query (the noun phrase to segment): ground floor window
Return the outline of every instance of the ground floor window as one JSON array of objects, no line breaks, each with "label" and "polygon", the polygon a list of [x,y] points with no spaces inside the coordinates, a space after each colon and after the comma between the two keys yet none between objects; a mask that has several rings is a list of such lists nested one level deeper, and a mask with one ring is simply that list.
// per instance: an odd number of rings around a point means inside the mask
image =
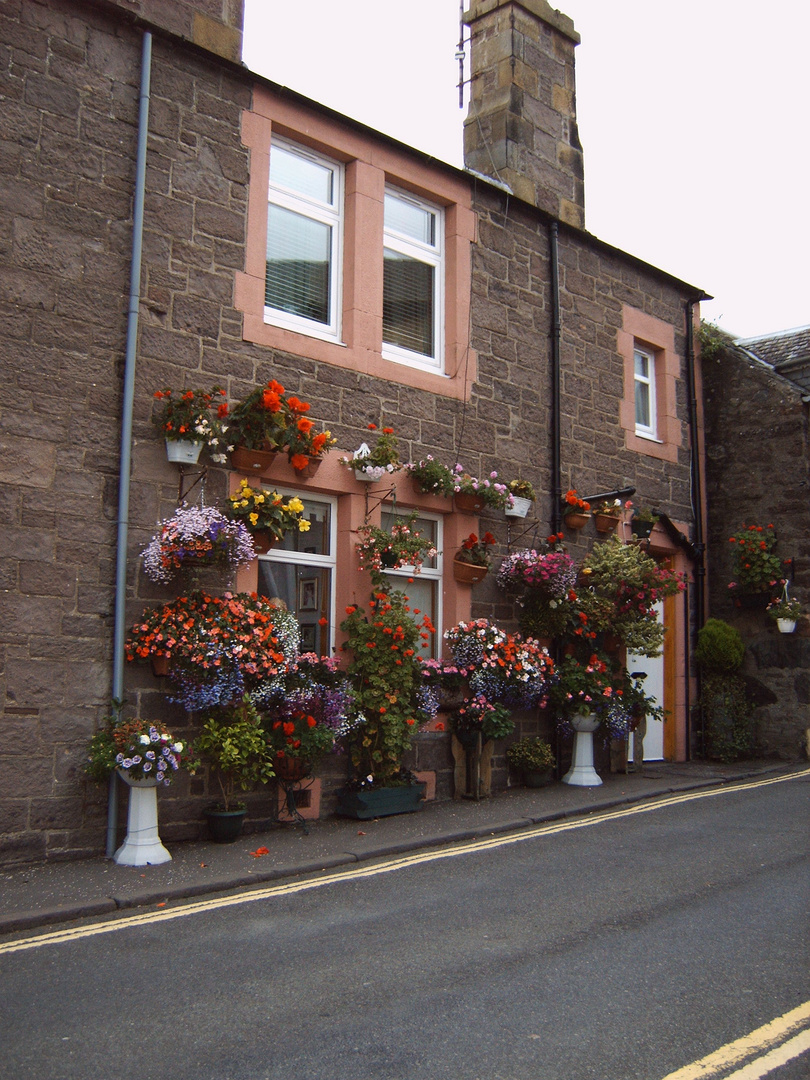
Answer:
[{"label": "ground floor window", "polygon": [[290,532],[265,555],[259,557],[258,578],[258,593],[271,599],[279,598],[296,616],[301,628],[301,652],[314,652],[320,655],[331,655],[334,642],[334,601],[336,517],[336,501],[327,497],[303,497],[299,493],[280,490],[286,498],[298,493],[305,506],[304,518],[311,523],[307,532]]},{"label": "ground floor window", "polygon": [[[414,575],[412,568],[404,567],[399,570],[386,572],[395,588],[402,590],[408,596],[411,609],[418,622],[424,614],[428,616],[436,630],[427,641],[423,641],[420,652],[424,658],[439,658],[441,651],[441,627],[442,623],[441,600],[442,577],[441,572],[442,521],[439,516],[424,515],[417,518],[414,527],[430,540],[439,553],[433,560],[426,560],[419,575]],[[381,527],[389,532],[396,518],[393,512],[383,511],[381,518]]]}]

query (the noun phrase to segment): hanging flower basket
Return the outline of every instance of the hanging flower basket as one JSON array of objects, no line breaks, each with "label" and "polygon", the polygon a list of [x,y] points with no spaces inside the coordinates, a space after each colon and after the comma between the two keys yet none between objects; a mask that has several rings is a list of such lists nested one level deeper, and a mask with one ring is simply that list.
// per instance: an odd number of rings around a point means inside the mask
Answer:
[{"label": "hanging flower basket", "polygon": [[512,505],[505,508],[504,512],[507,517],[523,518],[527,517],[532,505],[532,499],[524,498],[512,495]]},{"label": "hanging flower basket", "polygon": [[482,497],[471,493],[460,492],[455,494],[454,499],[454,507],[458,512],[478,513],[484,508],[484,501]]},{"label": "hanging flower basket", "polygon": [[275,544],[275,537],[268,531],[262,530],[258,530],[252,533],[253,545],[257,554],[267,554]]},{"label": "hanging flower basket", "polygon": [[203,446],[202,442],[186,440],[173,440],[165,439],[167,459],[170,462],[182,464],[195,464],[198,462]]},{"label": "hanging flower basket", "polygon": [[583,528],[591,518],[591,514],[582,512],[572,512],[564,517],[564,525],[570,530],[577,531]]},{"label": "hanging flower basket", "polygon": [[306,465],[300,467],[294,466],[296,475],[302,479],[307,479],[313,477],[319,468],[323,459],[320,457],[313,457],[309,456]]},{"label": "hanging flower basket", "polygon": [[465,562],[455,557],[453,564],[453,570],[454,578],[457,582],[471,585],[482,581],[486,576],[488,572],[488,567]]},{"label": "hanging flower basket", "polygon": [[631,520],[631,529],[633,536],[637,539],[648,539],[652,532],[657,519],[639,519],[634,516]]},{"label": "hanging flower basket", "polygon": [[795,630],[796,624],[796,620],[782,618],[778,618],[776,621],[780,633],[787,634],[792,634]]},{"label": "hanging flower basket", "polygon": [[619,523],[619,517],[615,515],[603,514],[595,514],[594,519],[597,532],[601,534],[609,534],[615,531]]},{"label": "hanging flower basket", "polygon": [[231,453],[231,464],[236,471],[250,474],[255,473],[264,473],[268,471],[274,462],[276,455],[275,451],[249,450],[243,447],[236,447]]},{"label": "hanging flower basket", "polygon": [[150,653],[150,663],[154,677],[164,677],[168,675],[170,660],[169,654],[157,652]]}]

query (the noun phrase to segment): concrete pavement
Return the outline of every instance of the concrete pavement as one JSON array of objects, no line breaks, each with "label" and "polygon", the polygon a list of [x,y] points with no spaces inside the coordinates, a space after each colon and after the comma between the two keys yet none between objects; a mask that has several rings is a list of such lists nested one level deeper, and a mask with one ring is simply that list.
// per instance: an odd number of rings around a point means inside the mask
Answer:
[{"label": "concrete pavement", "polygon": [[754,777],[777,776],[807,769],[807,763],[751,761],[725,765],[705,762],[646,764],[642,774],[610,774],[598,788],[576,788],[558,782],[542,789],[514,788],[479,802],[464,799],[425,804],[420,812],[365,821],[337,817],[310,823],[308,836],[300,826],[280,825],[267,832],[250,834],[229,845],[203,841],[169,845],[173,861],[159,866],[122,867],[103,857],[52,863],[38,863],[0,867],[0,933],[9,933],[135,907],[166,904],[184,898],[255,886],[262,883],[354,864],[393,854],[521,829],[541,822],[598,811],[675,792],[718,786]]}]

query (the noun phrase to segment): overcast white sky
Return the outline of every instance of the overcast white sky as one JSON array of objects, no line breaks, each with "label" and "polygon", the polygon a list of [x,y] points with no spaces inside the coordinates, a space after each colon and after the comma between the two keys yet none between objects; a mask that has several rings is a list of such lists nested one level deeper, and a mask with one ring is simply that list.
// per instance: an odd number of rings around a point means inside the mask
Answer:
[{"label": "overcast white sky", "polygon": [[[597,236],[712,294],[716,299],[702,305],[702,314],[736,336],[748,337],[810,324],[810,54],[810,5],[804,0],[774,0],[762,6],[730,0],[565,0],[559,8],[572,18],[583,42],[577,49],[577,110],[585,161],[586,227]],[[463,111],[458,106],[456,46],[459,36],[459,0],[245,0],[245,63],[255,71],[419,149],[461,167]]]}]

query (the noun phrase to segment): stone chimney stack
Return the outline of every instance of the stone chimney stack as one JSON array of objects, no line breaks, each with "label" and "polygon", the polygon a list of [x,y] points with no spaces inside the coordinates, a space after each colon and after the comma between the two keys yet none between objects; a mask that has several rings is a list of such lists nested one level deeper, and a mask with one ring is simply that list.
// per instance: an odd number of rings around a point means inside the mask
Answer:
[{"label": "stone chimney stack", "polygon": [[517,196],[569,224],[584,228],[584,187],[583,156],[576,123],[574,50],[580,39],[570,18],[551,7],[545,0],[473,0],[463,19],[471,29],[471,99],[464,129],[465,167],[506,183]]}]

